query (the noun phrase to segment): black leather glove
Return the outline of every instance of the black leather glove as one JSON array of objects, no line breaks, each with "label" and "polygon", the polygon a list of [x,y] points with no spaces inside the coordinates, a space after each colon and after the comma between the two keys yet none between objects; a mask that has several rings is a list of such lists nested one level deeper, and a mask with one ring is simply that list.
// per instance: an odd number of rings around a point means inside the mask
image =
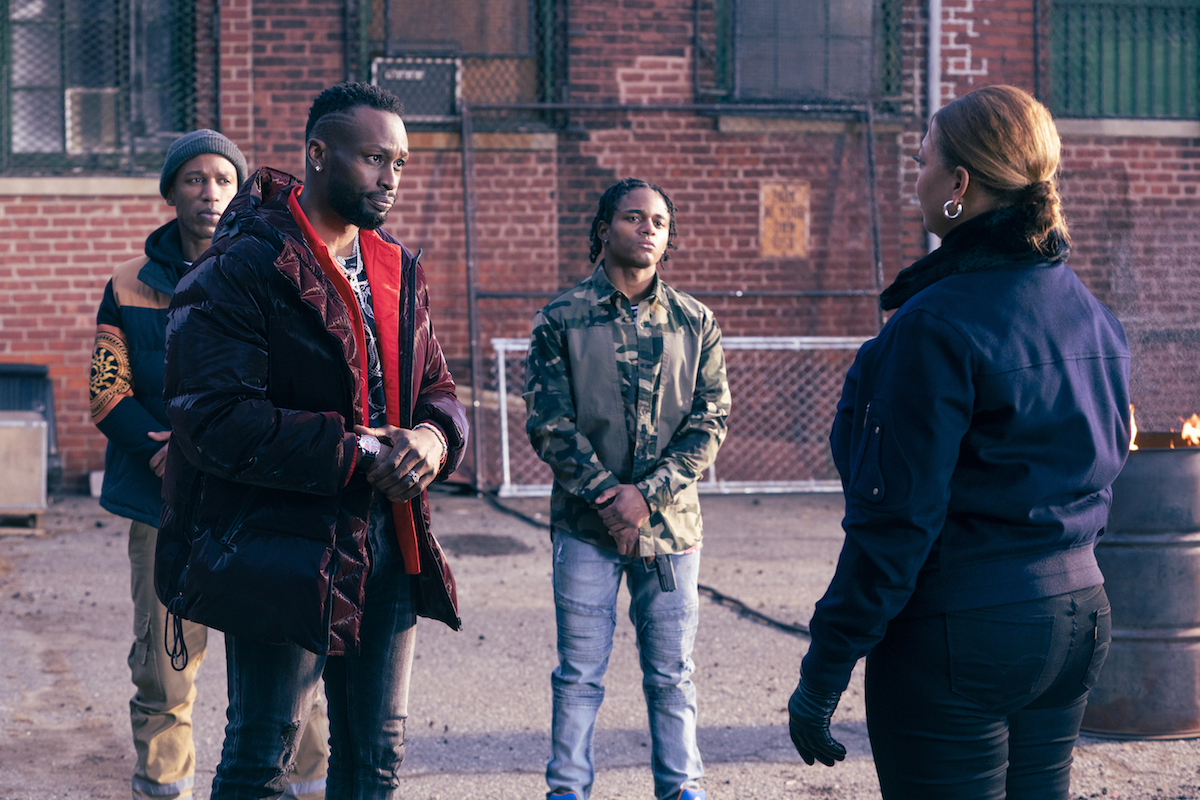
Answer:
[{"label": "black leather glove", "polygon": [[846,748],[831,737],[830,730],[830,721],[840,699],[840,692],[821,692],[810,686],[802,676],[788,703],[790,736],[799,754],[809,766],[816,760],[828,766],[845,759]]}]

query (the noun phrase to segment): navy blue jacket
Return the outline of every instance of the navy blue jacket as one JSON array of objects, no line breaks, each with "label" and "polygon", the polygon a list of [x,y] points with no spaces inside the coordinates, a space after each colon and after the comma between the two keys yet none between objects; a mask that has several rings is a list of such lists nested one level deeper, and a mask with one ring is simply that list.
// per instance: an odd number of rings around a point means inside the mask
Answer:
[{"label": "navy blue jacket", "polygon": [[163,398],[166,314],[175,286],[189,265],[183,258],[177,222],[173,220],[155,231],[145,241],[145,255],[119,265],[106,287],[97,317],[97,332],[90,377],[91,419],[109,440],[105,460],[105,471],[100,505],[114,514],[157,527],[161,513],[161,481],[149,467],[149,461],[164,444],[147,437],[148,432],[170,430]]},{"label": "navy blue jacket", "polygon": [[845,382],[831,436],[832,452],[846,491],[845,540],[833,581],[817,605],[811,626],[813,641],[801,670],[814,687],[827,691],[844,691],[855,663],[880,640],[892,618],[921,616],[1043,598],[1103,583],[1092,549],[1106,524],[1113,482],[1127,457],[1129,441],[1128,350],[1122,326],[1060,259],[1021,252],[1012,242],[990,243],[989,236],[1017,236],[1001,217],[968,221],[951,233],[934,259],[941,273],[907,299],[876,338],[862,346]]}]

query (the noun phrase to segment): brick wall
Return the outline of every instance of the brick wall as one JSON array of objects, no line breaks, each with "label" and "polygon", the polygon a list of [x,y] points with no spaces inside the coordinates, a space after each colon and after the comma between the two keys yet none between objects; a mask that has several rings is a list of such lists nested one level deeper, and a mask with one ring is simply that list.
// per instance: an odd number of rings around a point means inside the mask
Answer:
[{"label": "brick wall", "polygon": [[53,384],[58,443],[64,464],[64,485],[80,487],[87,471],[102,468],[105,439],[90,422],[88,379],[97,308],[114,265],[141,254],[147,234],[173,217],[173,210],[161,200],[155,180],[149,194],[126,195],[98,194],[94,195],[0,194],[0,361],[48,365]]},{"label": "brick wall", "polygon": [[[661,185],[677,204],[678,244],[663,272],[672,283],[691,292],[766,292],[872,288],[875,282],[863,135],[858,125],[837,133],[722,132],[713,118],[659,112],[631,113],[620,122],[560,141],[559,170],[560,212],[559,221],[560,285],[568,285],[588,273],[588,234],[601,192],[621,177],[639,177]],[[705,298],[718,311],[724,331],[730,335],[811,335],[870,334],[877,325],[872,300],[839,298],[822,300],[762,297]],[[811,248],[809,258],[764,258],[759,255],[759,200],[761,184],[768,181],[808,181],[811,186]],[[886,264],[900,261],[903,235],[897,223],[897,141],[895,132],[878,137],[877,154],[880,190],[884,203],[883,241]]]},{"label": "brick wall", "polygon": [[[1074,244],[1070,265],[1094,293],[1114,311],[1129,333],[1132,356],[1131,387],[1142,430],[1179,429],[1180,419],[1200,410],[1200,295],[1194,289],[1195,264],[1200,262],[1200,196],[1200,140],[1186,136],[1150,136],[1154,122],[1140,123],[1142,134],[1100,135],[1079,132],[1104,127],[1100,122],[1059,121],[1065,129],[1061,189]],[[943,4],[943,103],[986,84],[1009,83],[1032,92],[1040,89],[1035,80],[1033,0],[945,0]]]},{"label": "brick wall", "polygon": [[1074,246],[1070,264],[1124,323],[1132,345],[1131,393],[1138,410],[1139,427],[1144,430],[1179,430],[1180,420],[1200,411],[1200,291],[1196,291],[1200,253],[1200,138],[1145,138],[1077,135],[1065,137],[1063,190]]},{"label": "brick wall", "polygon": [[[663,185],[678,205],[679,248],[664,269],[670,282],[697,293],[744,291],[744,297],[706,297],[728,335],[869,335],[876,327],[873,298],[800,299],[767,295],[770,291],[870,288],[874,282],[863,133],[859,125],[646,112],[573,112],[565,129],[547,134],[476,135],[476,241],[482,290],[555,292],[588,274],[588,231],[601,191],[621,177],[636,175]],[[1065,133],[1063,192],[1075,242],[1072,265],[1129,328],[1135,348],[1134,387],[1149,430],[1200,409],[1198,308],[1193,275],[1200,251],[1200,139],[1084,134]],[[0,360],[49,363],[59,401],[58,417],[68,479],[100,466],[104,442],[87,421],[86,379],[96,305],[113,264],[139,252],[146,233],[171,216],[154,191],[126,196],[13,195],[0,190]],[[342,0],[204,0],[221,5],[221,125],[252,161],[303,174],[303,123],[314,95],[345,76]],[[692,102],[692,0],[571,0],[567,25],[571,101],[613,103]],[[423,247],[435,326],[460,383],[469,381],[461,154],[456,132],[410,132],[411,155],[387,229],[413,248]],[[926,243],[914,197],[914,154],[924,131],[926,5],[920,0],[905,0],[902,11],[903,116],[877,125],[875,150],[886,280],[924,254]],[[991,82],[1034,88],[1033,0],[943,0],[943,102]],[[811,252],[807,258],[764,258],[758,253],[759,192],[764,181],[799,181],[811,184]],[[529,319],[545,299],[492,299],[480,303],[481,339],[489,372],[491,336],[527,336]]]},{"label": "brick wall", "polygon": [[[693,0],[571,0],[569,5],[568,46],[570,85],[569,98],[570,102],[609,103],[622,102],[622,90],[630,102],[637,102],[629,92],[632,82],[648,84],[662,83],[659,78],[673,73],[671,59],[684,59],[690,64]],[[649,57],[655,69],[645,71],[640,79],[636,74],[637,60]],[[691,101],[690,74],[688,70],[686,96],[680,101]],[[627,68],[635,68],[634,75]]]},{"label": "brick wall", "polygon": [[344,3],[339,0],[220,0],[220,119],[222,132],[238,143],[253,168],[265,165],[303,176],[303,133],[310,103],[321,90],[346,78],[344,59]]},{"label": "brick wall", "polygon": [[248,161],[251,169],[257,166],[255,147],[254,83],[252,41],[253,33],[252,0],[220,0],[219,17],[220,23],[219,108],[220,130],[240,147]]},{"label": "brick wall", "polygon": [[[552,291],[557,287],[558,243],[555,237],[557,214],[555,201],[557,168],[554,150],[479,150],[475,152],[476,223],[475,236],[479,290],[497,291]],[[424,248],[422,260],[429,283],[432,323],[458,380],[465,384],[469,379],[469,333],[466,300],[466,258],[463,234],[463,208],[460,151],[414,148],[400,183],[397,202],[385,228],[412,249]],[[481,338],[487,352],[490,337],[527,335],[530,320],[541,302],[527,300],[483,299],[480,306]],[[411,137],[420,146],[421,137]]]},{"label": "brick wall", "polygon": [[942,97],[944,103],[983,85],[1001,83],[1017,85],[1030,92],[1034,92],[1034,17],[1032,0],[943,0],[942,29]]},{"label": "brick wall", "polygon": [[254,159],[257,164],[270,166],[304,177],[304,128],[311,102],[321,90],[345,79],[343,33],[344,13],[342,0],[254,0],[252,41],[254,116]]}]

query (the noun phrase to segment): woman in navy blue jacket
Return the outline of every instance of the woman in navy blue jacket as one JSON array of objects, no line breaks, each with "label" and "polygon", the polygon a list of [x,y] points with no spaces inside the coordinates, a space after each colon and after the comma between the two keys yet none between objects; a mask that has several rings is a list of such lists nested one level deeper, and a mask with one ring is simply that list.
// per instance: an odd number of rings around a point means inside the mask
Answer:
[{"label": "woman in navy blue jacket", "polygon": [[940,248],[903,271],[881,297],[883,309],[897,309],[877,337],[862,347],[846,379],[830,440],[846,495],[845,541],[834,578],[813,614],[811,646],[801,665],[801,681],[789,704],[791,736],[805,762],[832,764],[846,753],[829,733],[829,721],[858,659],[867,655],[866,694],[868,731],[884,798],[1067,798],[1073,749],[1090,689],[1102,665],[1110,637],[1109,607],[1092,549],[1106,524],[1112,484],[1128,453],[1128,350],[1122,326],[1064,263],[1070,246],[1055,181],[1062,147],[1048,110],[1019,88],[993,85],[957,99],[935,114],[918,154],[917,192],[926,228],[944,239]]}]

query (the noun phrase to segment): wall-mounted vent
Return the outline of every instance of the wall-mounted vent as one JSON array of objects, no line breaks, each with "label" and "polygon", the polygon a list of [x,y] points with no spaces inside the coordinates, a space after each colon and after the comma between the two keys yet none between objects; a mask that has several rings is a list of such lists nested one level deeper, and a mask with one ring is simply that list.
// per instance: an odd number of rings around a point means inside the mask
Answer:
[{"label": "wall-mounted vent", "polygon": [[380,57],[372,61],[372,83],[387,89],[397,95],[404,105],[404,119],[409,122],[451,122],[459,115],[461,99],[462,65],[460,59],[444,57]]}]

